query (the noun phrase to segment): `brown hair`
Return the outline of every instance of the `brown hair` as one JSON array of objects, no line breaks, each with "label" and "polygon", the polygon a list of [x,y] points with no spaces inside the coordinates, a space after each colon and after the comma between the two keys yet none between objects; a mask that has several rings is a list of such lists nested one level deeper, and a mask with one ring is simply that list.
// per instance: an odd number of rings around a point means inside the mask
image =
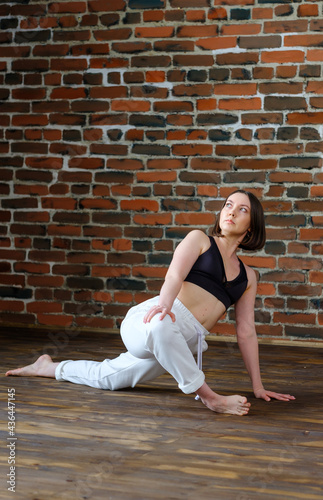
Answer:
[{"label": "brown hair", "polygon": [[257,197],[253,193],[241,189],[235,191],[228,196],[222,205],[221,210],[217,216],[215,224],[212,230],[212,235],[222,237],[220,223],[220,214],[230,196],[236,193],[241,193],[247,195],[250,201],[251,208],[250,217],[250,229],[245,236],[239,247],[246,250],[260,250],[265,244],[266,240],[266,236],[264,214],[262,206]]}]

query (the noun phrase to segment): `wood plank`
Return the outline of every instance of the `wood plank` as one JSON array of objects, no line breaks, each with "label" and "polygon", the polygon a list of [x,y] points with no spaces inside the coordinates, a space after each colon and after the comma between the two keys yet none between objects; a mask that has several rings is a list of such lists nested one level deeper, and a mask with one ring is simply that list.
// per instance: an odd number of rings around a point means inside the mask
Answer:
[{"label": "wood plank", "polygon": [[[6,397],[8,387],[16,390],[17,442],[16,454],[17,478],[15,498],[30,500],[71,499],[120,500],[190,499],[215,500],[279,500],[290,499],[323,500],[323,417],[322,372],[323,350],[310,348],[260,345],[263,379],[270,389],[294,394],[297,398],[295,402],[286,403],[274,401],[267,403],[252,396],[249,380],[236,345],[210,342],[209,349],[203,356],[203,364],[209,385],[222,394],[242,393],[253,403],[249,415],[244,417],[215,414],[208,410],[191,395],[184,395],[178,389],[175,381],[167,374],[148,384],[116,392],[104,391],[49,379],[1,377],[2,394]],[[60,348],[52,344],[47,331],[0,328],[3,371],[31,361],[36,354],[41,354],[46,345],[56,349],[57,359],[102,359],[122,353],[121,339],[115,335],[84,332],[69,338]],[[2,453],[0,462],[4,477],[8,470],[7,455]],[[5,415],[1,435],[3,445],[7,440]],[[0,492],[0,498],[6,500],[10,497],[5,487]]]}]

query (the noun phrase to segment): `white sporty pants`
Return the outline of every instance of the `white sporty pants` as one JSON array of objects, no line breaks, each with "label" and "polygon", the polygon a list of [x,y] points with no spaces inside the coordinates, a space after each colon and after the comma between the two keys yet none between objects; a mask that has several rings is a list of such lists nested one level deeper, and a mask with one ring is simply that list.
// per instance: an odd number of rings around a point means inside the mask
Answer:
[{"label": "white sporty pants", "polygon": [[64,380],[97,388],[112,390],[116,390],[128,387],[154,379],[166,371],[172,375],[177,382],[180,389],[187,394],[195,392],[203,385],[205,377],[195,360],[194,356],[197,352],[199,336],[200,336],[200,350],[204,351],[208,348],[204,337],[209,333],[179,300],[175,299],[172,310],[176,318],[174,323],[168,314],[161,322],[159,314],[155,315],[149,323],[144,323],[143,318],[146,313],[153,305],[158,304],[159,296],[131,308],[122,323],[120,332],[123,341],[128,351],[112,360],[107,359],[102,362],[88,361],[84,360],[76,361],[62,361],[56,368],[55,376],[57,380]]}]

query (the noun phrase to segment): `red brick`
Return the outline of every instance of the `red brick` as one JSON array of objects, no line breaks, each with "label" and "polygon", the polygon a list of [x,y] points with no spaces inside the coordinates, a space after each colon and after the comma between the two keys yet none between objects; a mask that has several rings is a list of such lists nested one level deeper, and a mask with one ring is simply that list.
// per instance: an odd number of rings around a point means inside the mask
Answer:
[{"label": "red brick", "polygon": [[323,50],[321,49],[314,49],[310,50],[310,48],[307,52],[307,61],[322,61],[323,59]]},{"label": "red brick", "polygon": [[215,215],[210,213],[184,213],[180,214],[176,214],[175,217],[175,223],[178,225],[207,226],[210,226],[215,223]]},{"label": "red brick", "polygon": [[207,156],[212,155],[213,151],[213,146],[210,144],[180,144],[178,145],[173,145],[172,147],[172,151],[174,155],[183,156]]},{"label": "red brick", "polygon": [[257,295],[262,295],[267,297],[270,296],[274,296],[276,293],[276,289],[274,285],[273,284],[263,283],[258,283],[257,286]]},{"label": "red brick", "polygon": [[245,35],[256,35],[260,33],[261,31],[261,24],[251,24],[247,23],[239,24],[230,24],[228,23],[223,25],[221,31],[221,35],[226,36],[238,35],[236,36]]},{"label": "red brick", "polygon": [[219,95],[239,95],[237,96],[246,95],[252,95],[256,94],[257,90],[257,84],[253,83],[239,83],[237,84],[216,84],[214,87],[214,94]]},{"label": "red brick", "polygon": [[241,258],[245,264],[249,265],[253,268],[265,268],[274,269],[276,266],[276,259],[273,257],[260,257],[255,255],[253,256],[242,255]]},{"label": "red brick", "polygon": [[149,111],[150,109],[150,103],[148,102],[143,101],[127,100],[114,100],[111,104],[111,110],[114,111],[124,111],[135,112],[137,111],[142,112]]},{"label": "red brick", "polygon": [[47,264],[39,264],[28,262],[23,262],[25,263],[20,262],[16,262],[14,266],[15,271],[18,272],[24,272],[28,274],[48,274],[50,270],[50,266]]},{"label": "red brick", "polygon": [[133,31],[129,28],[111,28],[108,30],[94,30],[93,35],[97,41],[105,41],[124,40],[128,39],[131,35]]},{"label": "red brick", "polygon": [[307,270],[320,269],[322,268],[322,264],[319,260],[315,259],[303,258],[282,257],[278,259],[278,263],[281,269],[296,269],[298,270],[302,269]]},{"label": "red brick", "polygon": [[220,50],[237,47],[236,46],[237,42],[237,37],[233,37],[227,36],[228,37],[223,37],[203,38],[199,39],[195,42],[197,46],[203,49],[208,50]]},{"label": "red brick", "polygon": [[300,63],[304,62],[305,58],[305,52],[301,50],[294,50],[278,51],[272,50],[270,51],[263,51],[261,57],[261,63],[278,63],[280,64],[285,63]]},{"label": "red brick", "polygon": [[189,39],[193,38],[208,37],[216,36],[218,32],[218,29],[216,25],[200,26],[193,25],[189,26],[180,26],[177,31],[177,36],[180,37],[186,37]]},{"label": "red brick", "polygon": [[301,228],[300,231],[300,240],[305,241],[321,241],[323,238],[323,229],[315,228]]},{"label": "red brick", "polygon": [[[101,302],[108,303],[112,302],[112,297],[110,293],[106,292],[101,292],[94,292],[93,295],[93,299],[96,301]],[[114,297],[118,302],[118,300],[116,297],[116,292],[114,295]]]},{"label": "red brick", "polygon": [[31,302],[27,304],[27,312],[36,313],[61,313],[62,311],[62,303],[43,301],[38,301],[36,302]]},{"label": "red brick", "polygon": [[86,93],[84,88],[75,88],[59,87],[61,88],[53,89],[50,96],[51,99],[61,99],[65,100],[72,99],[77,99],[84,98],[86,97]]},{"label": "red brick", "polygon": [[22,89],[13,89],[12,91],[12,95],[13,99],[22,100],[36,100],[44,99],[46,95],[46,89],[36,88],[24,88]]},{"label": "red brick", "polygon": [[307,4],[309,5],[304,4],[298,6],[297,13],[299,17],[307,17],[318,16],[319,12],[318,11],[318,5],[312,4]]},{"label": "red brick", "polygon": [[261,110],[262,102],[260,98],[253,98],[249,99],[245,98],[238,98],[234,99],[220,99],[219,102],[218,107],[219,109],[234,110]]},{"label": "red brick", "polygon": [[149,82],[164,82],[165,80],[165,72],[163,71],[147,71],[146,74],[146,81]]},{"label": "red brick", "polygon": [[206,17],[205,12],[204,10],[190,10],[186,12],[186,20],[189,21],[204,22]]},{"label": "red brick", "polygon": [[254,157],[257,153],[257,147],[252,145],[216,145],[216,154],[220,156],[247,156],[254,155]]},{"label": "red brick", "polygon": [[0,300],[0,311],[16,312],[20,312],[24,311],[24,303],[23,301],[5,300]]},{"label": "red brick", "polygon": [[73,316],[69,315],[49,314],[44,314],[38,313],[37,317],[39,324],[45,325],[58,326],[63,326],[68,327],[69,325],[70,327],[73,322]]},{"label": "red brick", "polygon": [[307,314],[287,313],[289,314],[284,313],[280,313],[276,312],[278,313],[274,313],[273,317],[274,321],[278,323],[289,324],[316,324],[316,315],[314,314]]},{"label": "red brick", "polygon": [[173,36],[174,34],[174,27],[170,26],[164,26],[160,27],[136,27],[135,30],[135,36],[139,38],[168,38]]},{"label": "red brick", "polygon": [[92,269],[92,276],[103,277],[120,277],[124,276],[125,277],[130,276],[131,272],[130,267],[110,266],[104,265],[106,266],[93,266]]},{"label": "red brick", "polygon": [[169,225],[171,222],[172,217],[171,214],[153,214],[155,215],[149,214],[140,215],[136,215],[135,214],[133,219],[135,224],[143,225],[143,226],[147,225],[154,226],[163,225],[161,226]]},{"label": "red brick", "polygon": [[153,200],[144,200],[146,199],[138,200],[132,199],[130,200],[121,200],[120,205],[121,210],[142,211],[158,212],[159,210],[159,204],[157,201]]},{"label": "red brick", "polygon": [[109,12],[122,11],[126,8],[126,4],[125,0],[89,0],[88,5],[89,12]]},{"label": "red brick", "polygon": [[164,18],[164,12],[162,11],[144,11],[143,14],[143,18],[144,22],[151,22],[162,21]]}]

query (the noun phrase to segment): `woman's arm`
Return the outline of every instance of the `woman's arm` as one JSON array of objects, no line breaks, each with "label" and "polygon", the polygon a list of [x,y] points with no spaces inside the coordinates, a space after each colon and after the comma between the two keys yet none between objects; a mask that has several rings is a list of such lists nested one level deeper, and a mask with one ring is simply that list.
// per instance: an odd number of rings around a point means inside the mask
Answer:
[{"label": "woman's arm", "polygon": [[205,233],[199,230],[192,230],[179,244],[175,251],[160,292],[159,304],[151,308],[145,316],[143,321],[146,323],[150,321],[155,314],[160,313],[160,321],[168,314],[175,322],[175,316],[171,311],[173,303],[179,292],[183,282],[195,262],[201,253],[203,253],[208,247],[210,245],[209,240]]},{"label": "woman's arm", "polygon": [[257,282],[255,272],[250,268],[246,267],[248,278],[248,285],[247,289],[237,303],[235,307],[236,317],[236,323],[238,343],[241,354],[252,383],[253,391],[256,397],[269,401],[273,398],[284,401],[288,401],[295,398],[288,394],[281,394],[265,390],[262,383],[260,370],[259,357],[259,350],[257,337],[254,320],[254,307],[257,288]]}]

